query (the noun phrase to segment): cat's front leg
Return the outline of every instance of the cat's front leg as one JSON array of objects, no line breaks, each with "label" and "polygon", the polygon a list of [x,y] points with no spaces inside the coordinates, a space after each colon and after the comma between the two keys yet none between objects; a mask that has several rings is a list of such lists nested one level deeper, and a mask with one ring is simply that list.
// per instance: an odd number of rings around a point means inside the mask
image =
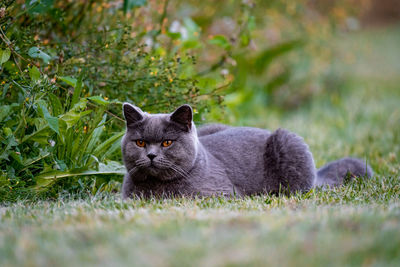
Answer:
[{"label": "cat's front leg", "polygon": [[132,179],[129,174],[130,173],[126,173],[123,180],[122,189],[122,197],[123,199],[132,198],[133,192],[135,187]]},{"label": "cat's front leg", "polygon": [[310,190],[315,182],[316,174],[316,170],[312,155],[307,145],[301,137],[284,129],[278,129],[269,136],[265,144],[265,151],[263,156],[264,162],[264,173],[265,181],[264,190],[270,193],[287,193],[299,191],[301,192]]}]

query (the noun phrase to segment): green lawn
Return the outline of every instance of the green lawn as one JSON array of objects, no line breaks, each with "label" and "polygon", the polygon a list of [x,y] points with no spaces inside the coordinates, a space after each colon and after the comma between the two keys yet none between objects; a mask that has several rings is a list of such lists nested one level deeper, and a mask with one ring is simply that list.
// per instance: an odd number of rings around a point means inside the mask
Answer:
[{"label": "green lawn", "polygon": [[[370,181],[356,180],[344,186],[333,190],[313,190],[306,194],[288,197],[273,197],[265,196],[231,200],[215,198],[202,200],[183,199],[122,202],[118,195],[102,195],[78,200],[72,196],[49,202],[20,202],[0,207],[0,266],[97,265],[117,266],[136,265],[182,266],[198,265],[203,266],[249,265],[264,266],[271,264],[282,266],[337,266],[352,265],[375,266],[400,266],[400,260],[400,87],[399,28],[338,37],[336,46],[343,56],[337,58],[336,72],[338,77],[329,93],[318,97],[309,105],[296,112],[284,115],[269,113],[250,122],[251,125],[273,129],[280,127],[288,128],[303,136],[313,152],[318,167],[327,162],[344,156],[351,155],[367,159],[377,173]],[[353,54],[355,58],[348,60],[349,53]]]}]

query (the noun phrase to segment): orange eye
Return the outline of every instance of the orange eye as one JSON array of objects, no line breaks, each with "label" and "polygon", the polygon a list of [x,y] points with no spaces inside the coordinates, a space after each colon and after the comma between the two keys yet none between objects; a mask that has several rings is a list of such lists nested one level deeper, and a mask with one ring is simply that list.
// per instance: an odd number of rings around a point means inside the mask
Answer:
[{"label": "orange eye", "polygon": [[145,141],[141,140],[136,140],[136,145],[140,147],[145,147],[146,144]]},{"label": "orange eye", "polygon": [[166,140],[162,142],[162,146],[165,147],[167,147],[171,145],[172,143],[172,141],[170,140]]}]

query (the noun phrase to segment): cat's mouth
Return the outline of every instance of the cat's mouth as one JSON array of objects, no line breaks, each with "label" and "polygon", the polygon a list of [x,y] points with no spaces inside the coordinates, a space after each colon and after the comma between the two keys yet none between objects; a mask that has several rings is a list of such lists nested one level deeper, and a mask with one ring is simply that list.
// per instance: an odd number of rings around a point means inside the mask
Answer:
[{"label": "cat's mouth", "polygon": [[153,176],[157,176],[161,174],[167,170],[166,166],[163,165],[158,163],[159,162],[152,161],[150,162],[149,162],[145,168],[148,173]]},{"label": "cat's mouth", "polygon": [[142,181],[146,180],[149,177],[153,177],[159,180],[164,181],[170,181],[187,176],[187,173],[177,166],[165,160],[150,160],[146,161],[142,161],[137,164],[130,172],[131,176],[134,177],[136,176],[135,173],[140,173],[138,176],[143,177]]},{"label": "cat's mouth", "polygon": [[156,166],[152,161],[149,166],[147,168],[148,172],[152,175],[157,175],[161,170],[160,168]]}]

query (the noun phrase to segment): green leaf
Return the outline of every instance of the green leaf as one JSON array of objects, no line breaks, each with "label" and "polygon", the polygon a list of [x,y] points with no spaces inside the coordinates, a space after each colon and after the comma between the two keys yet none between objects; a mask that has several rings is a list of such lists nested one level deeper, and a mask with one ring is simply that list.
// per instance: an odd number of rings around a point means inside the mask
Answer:
[{"label": "green leaf", "polygon": [[71,86],[75,88],[77,85],[77,79],[72,77],[66,76],[59,76],[61,77],[57,77],[57,78]]},{"label": "green leaf", "polygon": [[75,125],[81,118],[91,113],[93,111],[91,110],[86,110],[88,111],[80,112],[70,111],[61,116],[61,118],[60,119],[64,121],[66,124],[68,129]]},{"label": "green leaf", "polygon": [[83,98],[77,103],[66,113],[61,116],[60,119],[66,123],[68,129],[72,127],[74,125],[84,116],[85,116],[93,111],[91,110],[89,110],[82,112],[81,111],[86,108],[87,100]]},{"label": "green leaf", "polygon": [[45,116],[45,118],[49,124],[50,128],[56,132],[58,135],[59,133],[59,123],[58,118],[54,117],[49,117]]},{"label": "green leaf", "polygon": [[231,48],[231,44],[230,43],[226,38],[225,36],[221,35],[215,35],[212,39],[208,41],[211,45],[212,44],[216,45],[224,49],[229,49]]},{"label": "green leaf", "polygon": [[177,32],[173,32],[167,31],[167,36],[174,40],[180,39],[181,37],[181,33]]},{"label": "green leaf", "polygon": [[61,134],[59,132],[59,122],[58,118],[51,116],[49,112],[45,106],[41,104],[40,105],[40,106],[43,112],[44,117],[46,120],[50,128],[56,132],[57,134]]},{"label": "green leaf", "polygon": [[39,189],[47,186],[55,180],[62,178],[74,177],[78,176],[99,175],[125,175],[126,171],[124,167],[120,164],[116,162],[111,162],[107,164],[99,163],[99,170],[96,170],[84,168],[77,168],[66,171],[60,171],[58,170],[45,172],[40,174],[35,177],[36,183],[35,189]]},{"label": "green leaf", "polygon": [[51,93],[48,93],[48,95],[50,99],[50,103],[52,107],[53,114],[54,116],[58,116],[63,113],[63,108],[60,99],[55,95]]},{"label": "green leaf", "polygon": [[270,94],[277,89],[288,82],[291,76],[290,73],[291,75],[290,71],[286,71],[282,73],[281,73],[270,79],[266,85],[264,87],[265,92],[268,94]]},{"label": "green leaf", "polygon": [[182,47],[186,49],[190,49],[199,48],[201,47],[201,43],[197,40],[193,40],[193,39],[191,40],[187,40],[182,43]]},{"label": "green leaf", "polygon": [[107,173],[105,172],[116,174],[120,174],[124,175],[126,173],[126,169],[124,165],[122,165],[118,162],[114,161],[108,161],[105,163],[99,163],[98,172]]},{"label": "green leaf", "polygon": [[[74,87],[74,90],[71,102],[71,106],[74,106],[78,101],[80,97],[82,88],[83,86],[82,80],[82,76],[79,76],[78,80],[75,79],[75,85],[69,84]],[[68,78],[72,79],[72,83],[74,78],[68,77]]]},{"label": "green leaf", "polygon": [[240,41],[241,47],[245,47],[249,45],[250,40],[250,36],[246,33],[247,34],[242,34],[240,37]]},{"label": "green leaf", "polygon": [[12,135],[12,130],[10,128],[6,127],[4,128],[3,129],[4,135],[7,137],[11,135]]},{"label": "green leaf", "polygon": [[32,81],[36,82],[38,81],[40,77],[40,73],[39,69],[35,66],[32,66],[29,70],[29,74]]},{"label": "green leaf", "polygon": [[27,158],[29,159],[24,160],[23,164],[25,168],[26,168],[31,165],[41,160],[42,159],[47,157],[51,155],[49,154],[51,153],[45,152],[42,150],[40,154],[40,155],[37,156],[32,158]]},{"label": "green leaf", "polygon": [[22,156],[18,153],[17,155],[16,151],[10,151],[9,156],[10,156],[17,162],[21,165],[23,165],[23,161]]},{"label": "green leaf", "polygon": [[27,9],[29,15],[39,14],[43,14],[48,12],[52,9],[54,4],[54,0],[33,0],[29,1],[26,2],[29,2],[28,9],[28,11]]},{"label": "green leaf", "polygon": [[4,63],[8,61],[11,55],[11,52],[9,48],[4,49],[6,50],[0,50],[0,66]]},{"label": "green leaf", "polygon": [[48,140],[51,134],[51,132],[49,128],[49,125],[47,125],[40,128],[36,131],[29,135],[24,136],[21,143],[23,143],[29,140],[30,141],[34,141],[40,143],[38,144],[48,145]]},{"label": "green leaf", "polygon": [[115,143],[118,139],[124,135],[124,132],[119,132],[112,136],[108,139],[98,146],[96,148],[93,152],[93,155],[99,158],[102,158],[107,151],[109,147]]},{"label": "green leaf", "polygon": [[107,150],[102,157],[103,158],[110,158],[115,151],[120,150],[121,146],[121,144],[122,136],[114,142],[115,143],[111,145]]},{"label": "green leaf", "polygon": [[267,68],[274,59],[287,53],[293,50],[303,44],[304,43],[300,40],[291,40],[293,41],[284,42],[269,48],[268,48],[262,52],[256,57],[253,70],[260,74],[261,73]]},{"label": "green leaf", "polygon": [[85,109],[87,105],[87,99],[83,98],[81,98],[79,102],[78,101],[75,105],[74,104],[70,110],[71,111],[79,111]]},{"label": "green leaf", "polygon": [[47,54],[41,50],[37,47],[31,47],[28,52],[28,55],[33,58],[37,58],[42,59],[45,64],[49,64],[48,63],[51,59],[51,57]]},{"label": "green leaf", "polygon": [[95,129],[92,134],[88,146],[86,150],[90,153],[93,150],[100,140],[100,137],[103,131],[104,124],[106,120],[107,116],[107,114],[104,114],[102,120],[100,121]]},{"label": "green leaf", "polygon": [[[6,145],[5,149],[4,149],[3,153],[0,154],[0,159],[3,159],[8,160],[8,156],[10,155],[12,151],[11,148],[17,146],[18,146],[18,142],[15,139],[14,135],[11,134],[13,133],[8,132],[8,128],[4,128],[3,130],[5,133],[7,137],[8,138],[4,141],[2,143]],[[10,128],[9,130],[11,131]]]},{"label": "green leaf", "polygon": [[86,97],[90,100],[96,103],[97,104],[104,106],[107,106],[110,102],[104,99],[100,96],[94,96],[90,97]]},{"label": "green leaf", "polygon": [[199,38],[197,34],[194,34],[197,32],[198,34],[201,30],[201,28],[189,17],[185,17],[183,22],[185,27],[188,32],[189,38],[193,38],[197,39]]},{"label": "green leaf", "polygon": [[123,10],[125,14],[126,13],[130,10],[137,7],[143,6],[147,4],[147,0],[124,0],[123,6]]},{"label": "green leaf", "polygon": [[0,106],[0,122],[2,122],[4,118],[7,118],[10,113],[11,109],[11,106],[9,105],[4,105]]}]

